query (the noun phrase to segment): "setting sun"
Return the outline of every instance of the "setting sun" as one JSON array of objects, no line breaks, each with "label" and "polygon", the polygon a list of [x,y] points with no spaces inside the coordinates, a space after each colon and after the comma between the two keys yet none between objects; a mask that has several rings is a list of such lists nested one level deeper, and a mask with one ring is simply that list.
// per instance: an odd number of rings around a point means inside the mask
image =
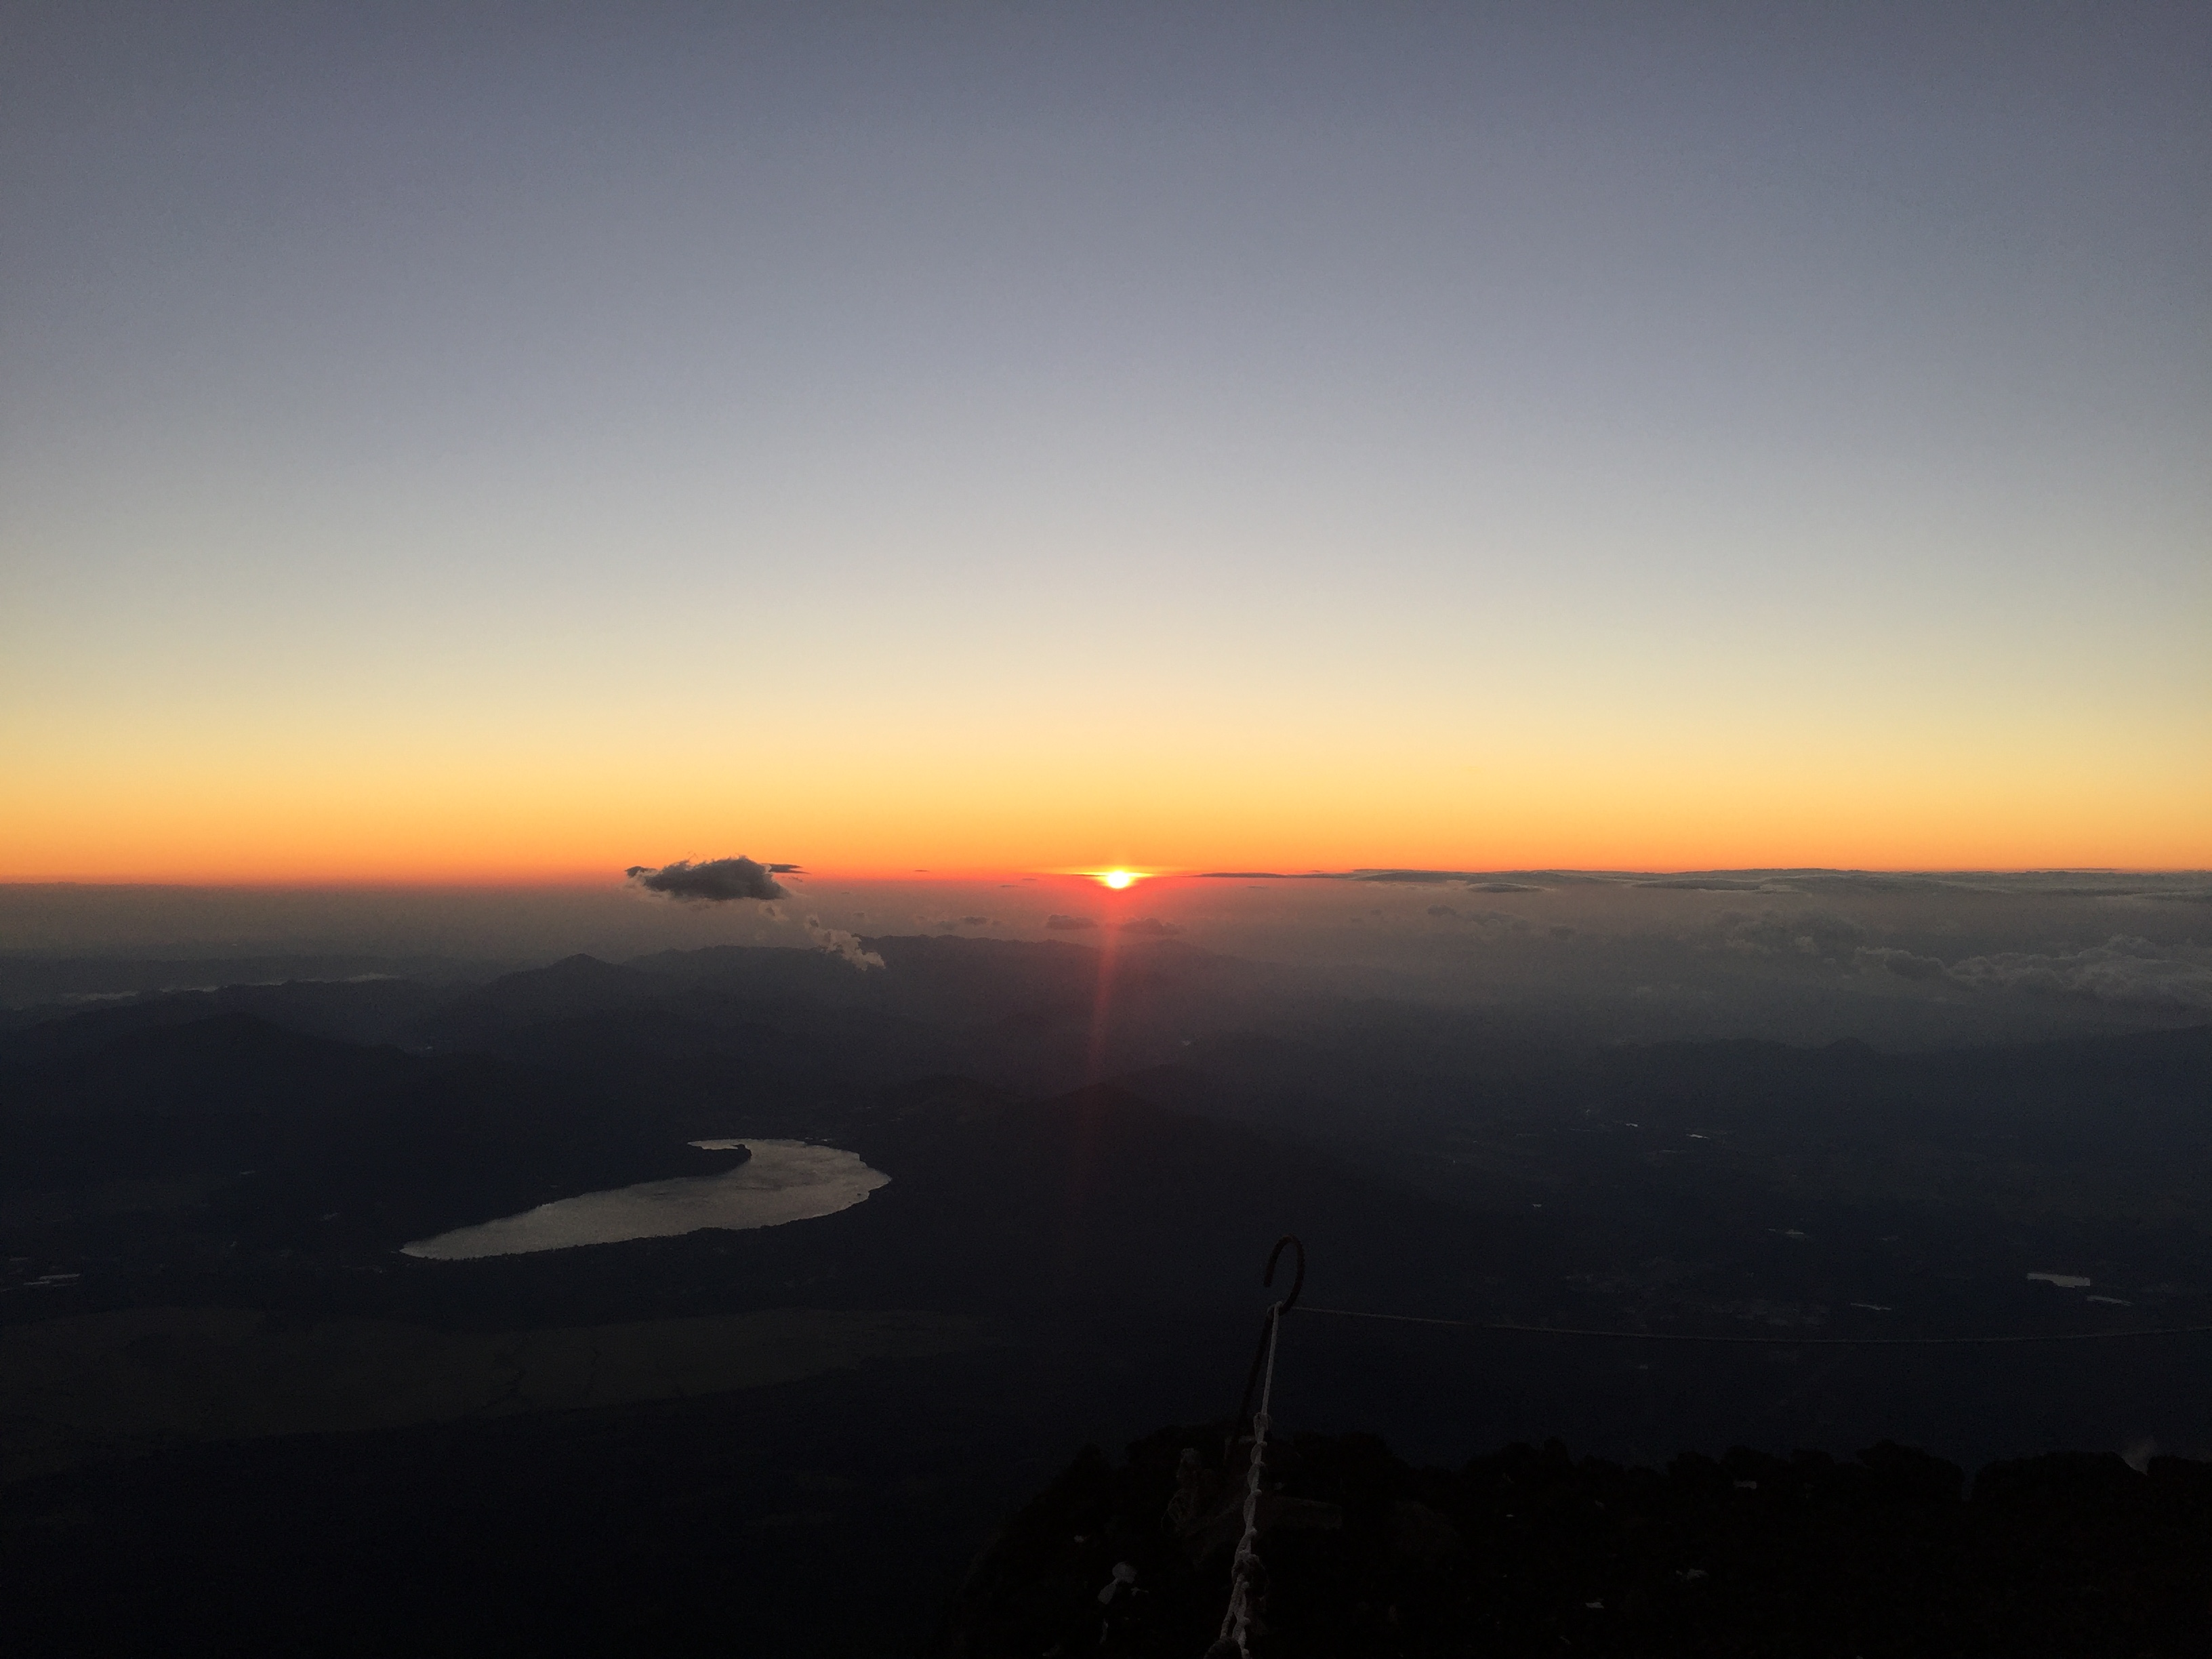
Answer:
[{"label": "setting sun", "polygon": [[1108,887],[1118,890],[1128,888],[1137,878],[1127,871],[1117,869],[1103,874],[1099,878]]}]

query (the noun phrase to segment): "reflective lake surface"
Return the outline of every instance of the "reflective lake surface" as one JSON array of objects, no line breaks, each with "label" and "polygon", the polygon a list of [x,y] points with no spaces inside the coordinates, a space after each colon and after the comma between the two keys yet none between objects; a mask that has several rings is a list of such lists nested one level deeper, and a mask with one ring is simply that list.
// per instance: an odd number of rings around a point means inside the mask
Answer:
[{"label": "reflective lake surface", "polygon": [[655,1181],[550,1202],[519,1214],[453,1231],[404,1246],[403,1254],[428,1260],[462,1260],[679,1235],[704,1229],[750,1230],[825,1216],[851,1207],[890,1179],[848,1151],[793,1140],[748,1138],[693,1142],[707,1151],[748,1146],[752,1156],[738,1168],[719,1175]]}]

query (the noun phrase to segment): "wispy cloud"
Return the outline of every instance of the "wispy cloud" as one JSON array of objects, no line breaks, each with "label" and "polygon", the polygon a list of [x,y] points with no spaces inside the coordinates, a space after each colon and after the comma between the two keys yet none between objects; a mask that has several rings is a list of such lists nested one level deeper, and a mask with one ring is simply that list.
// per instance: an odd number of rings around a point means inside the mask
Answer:
[{"label": "wispy cloud", "polygon": [[801,922],[817,949],[841,957],[858,969],[884,969],[886,965],[883,957],[878,953],[866,948],[864,941],[852,933],[824,926],[816,916],[807,915]]}]

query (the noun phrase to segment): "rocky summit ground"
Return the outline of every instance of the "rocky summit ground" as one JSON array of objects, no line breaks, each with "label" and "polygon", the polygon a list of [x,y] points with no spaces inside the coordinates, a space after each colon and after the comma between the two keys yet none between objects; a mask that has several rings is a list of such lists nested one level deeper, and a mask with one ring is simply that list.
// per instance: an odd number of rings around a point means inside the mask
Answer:
[{"label": "rocky summit ground", "polygon": [[[1516,1445],[1452,1471],[1411,1468],[1372,1437],[1303,1435],[1270,1446],[1261,1515],[1266,1602],[1250,1649],[1255,1659],[1375,1655],[2027,1656],[2185,1656],[2212,1651],[2212,1464],[2154,1457],[2141,1472],[2112,1455],[2061,1454],[1988,1466],[1969,1484],[1958,1466],[1887,1443],[1843,1462],[1820,1454],[1683,1455],[1662,1470],[1572,1458],[1562,1444]],[[976,1565],[939,1638],[941,1659],[1199,1659],[1219,1632],[1248,1449],[1218,1427],[1165,1429],[1132,1445],[1121,1465],[1089,1449],[1012,1519]]]}]

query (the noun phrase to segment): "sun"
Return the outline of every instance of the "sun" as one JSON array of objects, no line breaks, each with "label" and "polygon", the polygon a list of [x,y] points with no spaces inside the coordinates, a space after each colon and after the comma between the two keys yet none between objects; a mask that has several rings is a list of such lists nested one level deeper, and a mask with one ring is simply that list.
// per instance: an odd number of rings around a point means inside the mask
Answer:
[{"label": "sun", "polygon": [[1098,878],[1109,888],[1118,890],[1128,888],[1138,878],[1127,870],[1115,869],[1103,873]]}]

